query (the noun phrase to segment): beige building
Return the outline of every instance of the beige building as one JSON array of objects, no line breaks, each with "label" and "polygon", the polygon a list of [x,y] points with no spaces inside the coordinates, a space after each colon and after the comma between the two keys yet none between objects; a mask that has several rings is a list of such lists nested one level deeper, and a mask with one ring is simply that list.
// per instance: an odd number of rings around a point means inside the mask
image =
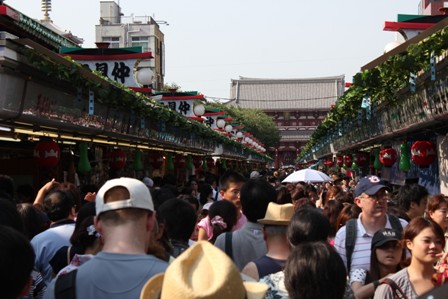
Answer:
[{"label": "beige building", "polygon": [[344,75],[330,77],[298,79],[265,79],[240,77],[240,79],[231,79],[231,96],[232,100],[229,104],[238,106],[242,108],[250,108],[262,110],[273,118],[281,134],[281,139],[278,145],[269,149],[271,156],[275,157],[276,167],[293,165],[302,147],[306,144],[310,137],[329,111],[338,98],[343,94],[345,89]]},{"label": "beige building", "polygon": [[160,29],[159,24],[168,24],[165,22],[159,22],[148,16],[123,16],[119,5],[114,1],[100,1],[100,24],[95,26],[96,38],[96,42],[108,42],[110,48],[115,48],[134,47],[141,46],[144,52],[151,52],[154,58],[149,61],[150,67],[154,74],[152,88],[156,91],[162,89],[164,83],[165,67],[165,53],[164,34]]}]

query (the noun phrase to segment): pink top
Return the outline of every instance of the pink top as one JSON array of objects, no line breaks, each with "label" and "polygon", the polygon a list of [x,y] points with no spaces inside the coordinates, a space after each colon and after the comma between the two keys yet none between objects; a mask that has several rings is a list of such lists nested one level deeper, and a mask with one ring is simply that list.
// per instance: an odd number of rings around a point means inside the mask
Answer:
[{"label": "pink top", "polygon": [[[206,217],[202,219],[201,219],[197,226],[198,229],[201,228],[206,232],[208,240],[212,239],[213,235],[213,228],[211,224],[209,216]],[[240,217],[237,221],[237,222],[232,229],[232,231],[236,231],[242,227],[247,223],[247,219],[245,215],[241,212],[240,211],[241,215]]]}]

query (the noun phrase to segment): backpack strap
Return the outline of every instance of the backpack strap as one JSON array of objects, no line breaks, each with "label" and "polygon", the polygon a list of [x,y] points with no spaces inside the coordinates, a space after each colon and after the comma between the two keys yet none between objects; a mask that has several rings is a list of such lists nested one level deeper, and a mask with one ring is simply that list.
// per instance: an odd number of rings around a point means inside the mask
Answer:
[{"label": "backpack strap", "polygon": [[356,240],[357,224],[357,219],[350,219],[346,224],[346,233],[345,246],[347,262],[347,274],[350,275],[351,265],[351,260],[355,245]]},{"label": "backpack strap", "polygon": [[399,219],[399,218],[393,215],[388,215],[388,218],[391,225],[392,229],[394,229],[402,233],[403,229],[403,228]]},{"label": "backpack strap", "polygon": [[408,299],[408,298],[401,288],[392,280],[388,278],[386,278],[379,284],[385,284],[389,286],[392,290],[394,298],[397,299]]},{"label": "backpack strap", "polygon": [[55,286],[55,299],[76,299],[76,281],[77,269],[74,270],[63,275],[61,275],[56,279]]},{"label": "backpack strap", "polygon": [[233,256],[232,239],[233,235],[232,232],[226,232],[225,235],[225,252],[233,261]]}]

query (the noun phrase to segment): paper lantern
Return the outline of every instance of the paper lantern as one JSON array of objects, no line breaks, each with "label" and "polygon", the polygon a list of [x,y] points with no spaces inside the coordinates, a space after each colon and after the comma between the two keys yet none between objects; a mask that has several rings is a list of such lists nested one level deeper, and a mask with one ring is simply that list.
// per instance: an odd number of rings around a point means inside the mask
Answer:
[{"label": "paper lantern", "polygon": [[397,160],[397,153],[395,149],[391,148],[386,148],[382,150],[381,149],[379,156],[380,162],[386,167],[392,167]]},{"label": "paper lantern", "polygon": [[331,159],[328,159],[324,160],[324,165],[327,167],[333,167],[334,165],[334,161]]},{"label": "paper lantern", "polygon": [[344,166],[343,165],[343,157],[339,156],[337,156],[336,159],[336,164],[340,167]]},{"label": "paper lantern", "polygon": [[373,154],[375,158],[373,166],[376,170],[381,169],[383,165],[382,164],[380,160],[380,151],[378,148],[373,150]]},{"label": "paper lantern", "polygon": [[195,167],[195,168],[199,168],[201,166],[202,162],[202,158],[199,156],[195,156],[193,159],[193,163]]},{"label": "paper lantern", "polygon": [[174,168],[174,163],[172,155],[172,153],[168,153],[167,158],[167,165],[166,165],[168,170],[174,170],[175,166]]},{"label": "paper lantern", "polygon": [[59,145],[53,141],[41,141],[36,144],[34,151],[34,157],[38,165],[45,167],[53,167],[57,166],[60,160],[60,153],[61,153]]},{"label": "paper lantern", "polygon": [[164,162],[163,155],[161,152],[154,152],[150,157],[150,162],[153,168],[156,169],[160,169],[162,166]]},{"label": "paper lantern", "polygon": [[407,144],[401,144],[400,147],[400,152],[401,152],[399,164],[399,168],[400,170],[405,172],[409,171],[409,170],[411,166],[409,155],[409,148]]},{"label": "paper lantern", "polygon": [[78,172],[82,173],[86,173],[91,171],[91,166],[88,157],[88,145],[85,143],[80,143],[79,145],[80,157],[77,168]]},{"label": "paper lantern", "polygon": [[411,147],[411,149],[412,161],[417,165],[421,167],[427,167],[431,164],[432,164],[436,157],[436,154],[434,146],[430,141],[416,141]]},{"label": "paper lantern", "polygon": [[123,169],[126,165],[127,158],[127,154],[122,150],[114,150],[110,155],[110,167],[113,169],[118,170]]},{"label": "paper lantern", "polygon": [[182,155],[177,155],[175,160],[176,166],[177,168],[182,169],[186,168],[187,163],[187,159],[186,156]]},{"label": "paper lantern", "polygon": [[353,160],[351,155],[345,155],[343,159],[344,161],[345,166],[347,167],[351,167],[353,163]]},{"label": "paper lantern", "polygon": [[186,165],[187,169],[192,170],[193,168],[193,160],[191,155],[189,154],[187,157],[187,163]]},{"label": "paper lantern", "polygon": [[369,155],[367,153],[363,152],[359,152],[354,155],[354,161],[358,166],[363,167],[367,165],[368,165],[369,159]]},{"label": "paper lantern", "polygon": [[134,154],[134,158],[133,165],[134,170],[139,171],[143,170],[144,166],[143,168],[142,153],[140,150],[136,150]]}]

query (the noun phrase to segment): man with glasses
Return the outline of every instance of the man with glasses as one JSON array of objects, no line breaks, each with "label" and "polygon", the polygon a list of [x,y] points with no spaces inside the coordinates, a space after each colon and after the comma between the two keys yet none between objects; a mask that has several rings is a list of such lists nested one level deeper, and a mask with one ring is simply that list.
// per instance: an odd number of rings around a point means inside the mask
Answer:
[{"label": "man with glasses", "polygon": [[393,228],[401,231],[407,225],[406,221],[387,214],[387,204],[389,188],[376,176],[370,175],[361,179],[357,185],[354,192],[354,203],[360,207],[362,211],[358,218],[350,221],[337,232],[335,240],[335,248],[338,252],[346,265],[348,272],[361,268],[370,271],[370,250],[373,235],[379,230],[383,228]]}]

